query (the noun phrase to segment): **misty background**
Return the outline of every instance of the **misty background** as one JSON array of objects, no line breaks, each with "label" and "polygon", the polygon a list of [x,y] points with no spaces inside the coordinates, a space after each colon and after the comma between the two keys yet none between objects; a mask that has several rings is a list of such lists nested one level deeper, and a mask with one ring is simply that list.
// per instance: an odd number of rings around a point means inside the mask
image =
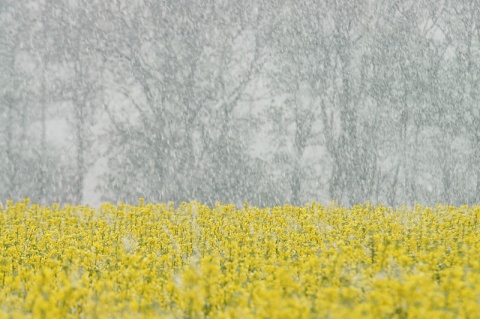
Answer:
[{"label": "misty background", "polygon": [[480,107],[477,103],[480,80],[480,3],[476,0],[309,1],[207,0],[1,0],[0,13],[0,200],[29,198],[36,203],[83,203],[94,205],[104,201],[137,203],[139,196],[149,201],[199,201],[209,204],[217,202],[241,204],[245,201],[261,206],[288,203],[324,202],[336,199],[344,206],[366,201],[394,205],[419,203],[478,204],[480,191]]}]

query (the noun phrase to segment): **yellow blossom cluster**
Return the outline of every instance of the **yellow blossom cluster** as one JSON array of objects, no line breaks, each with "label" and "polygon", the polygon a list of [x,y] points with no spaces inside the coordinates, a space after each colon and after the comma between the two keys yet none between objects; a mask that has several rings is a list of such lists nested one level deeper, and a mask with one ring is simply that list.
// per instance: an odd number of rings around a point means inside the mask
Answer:
[{"label": "yellow blossom cluster", "polygon": [[480,313],[480,207],[453,207],[449,206],[401,208],[396,209],[368,204],[358,205],[348,209],[335,205],[310,204],[303,207],[286,206],[261,209],[246,205],[241,208],[229,205],[206,206],[196,202],[179,204],[176,208],[172,203],[145,204],[143,200],[136,206],[124,204],[104,204],[97,209],[83,206],[45,207],[26,201],[19,203],[8,202],[5,207],[0,207],[0,318],[478,318]]}]

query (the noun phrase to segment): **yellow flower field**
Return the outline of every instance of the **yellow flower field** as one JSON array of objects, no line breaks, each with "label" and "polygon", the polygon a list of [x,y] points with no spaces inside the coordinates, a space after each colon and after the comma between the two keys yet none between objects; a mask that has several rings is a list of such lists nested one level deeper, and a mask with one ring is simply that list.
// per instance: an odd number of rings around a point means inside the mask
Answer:
[{"label": "yellow flower field", "polygon": [[138,206],[104,204],[98,210],[82,206],[44,207],[26,202],[10,203],[0,209],[0,318],[478,318],[480,313],[480,242],[479,237],[480,207],[452,207],[448,206],[403,208],[396,209],[365,204],[348,209],[334,205],[324,206],[315,203],[302,207],[287,206],[263,209],[219,204],[211,208],[195,202],[182,204],[175,208],[173,204],[144,204],[142,199]]}]

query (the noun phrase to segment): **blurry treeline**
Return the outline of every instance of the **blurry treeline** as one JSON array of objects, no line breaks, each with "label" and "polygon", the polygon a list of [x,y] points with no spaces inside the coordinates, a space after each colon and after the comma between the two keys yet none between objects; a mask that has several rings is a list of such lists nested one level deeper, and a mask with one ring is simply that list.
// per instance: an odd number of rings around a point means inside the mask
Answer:
[{"label": "blurry treeline", "polygon": [[212,205],[217,200],[239,204],[247,201],[258,206],[336,199],[345,206],[366,200],[392,205],[419,203],[475,204],[480,197],[480,106],[478,102],[480,79],[480,3],[475,0],[312,1],[160,0],[2,0],[0,8],[0,200],[28,197],[37,202],[84,202],[86,177],[103,161],[105,167],[97,173],[96,187],[104,200],[134,202],[141,196],[150,201],[182,201],[195,199]]}]

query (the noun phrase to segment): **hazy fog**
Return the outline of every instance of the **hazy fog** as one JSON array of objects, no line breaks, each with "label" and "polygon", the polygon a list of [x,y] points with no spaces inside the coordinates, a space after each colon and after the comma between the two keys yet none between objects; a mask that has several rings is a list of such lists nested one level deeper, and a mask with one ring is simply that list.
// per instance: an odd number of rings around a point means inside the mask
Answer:
[{"label": "hazy fog", "polygon": [[480,78],[480,5],[477,0],[445,1],[288,1],[202,1],[2,0],[0,10],[0,200],[29,198],[40,203],[85,203],[97,206],[102,201],[136,202],[140,196],[149,201],[200,201],[213,205],[217,200],[239,204],[248,201],[254,205],[298,204],[336,200],[346,205],[369,201],[391,205],[422,203],[478,204],[480,189],[480,108],[478,101]]}]

